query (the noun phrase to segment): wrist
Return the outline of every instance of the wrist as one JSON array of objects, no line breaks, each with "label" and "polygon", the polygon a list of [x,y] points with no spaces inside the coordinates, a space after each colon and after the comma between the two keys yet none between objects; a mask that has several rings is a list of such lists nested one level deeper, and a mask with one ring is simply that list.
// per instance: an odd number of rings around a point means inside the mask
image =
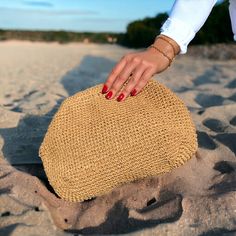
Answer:
[{"label": "wrist", "polygon": [[[154,51],[154,53],[157,53],[163,56],[164,59],[165,57],[165,60],[168,60],[168,66],[170,66],[174,58],[173,52],[170,51],[166,48],[164,50],[161,46],[160,48],[160,44],[153,44],[149,46],[147,50]],[[168,51],[170,52],[169,54]]]},{"label": "wrist", "polygon": [[154,43],[148,47],[148,50],[154,50],[162,54],[169,62],[169,67],[173,61],[174,60],[176,55],[180,53],[180,48],[178,44],[171,38],[167,36],[160,34],[155,39]]},{"label": "wrist", "polygon": [[156,51],[156,52],[161,54],[167,61],[168,59],[168,66],[170,66],[174,59],[176,55],[175,53],[175,49],[171,43],[168,43],[170,42],[159,37],[156,37],[156,38],[153,44],[148,47],[148,50],[152,51]]},{"label": "wrist", "polygon": [[156,38],[153,44],[151,45],[153,45],[159,49],[164,53],[170,58],[173,59],[175,57],[175,53],[170,45],[171,44],[169,44],[161,39],[160,38]]},{"label": "wrist", "polygon": [[179,54],[180,52],[180,47],[179,45],[175,40],[168,36],[163,34],[161,34],[157,36],[156,39],[159,38],[164,41],[168,43],[172,48],[174,52],[175,56]]}]

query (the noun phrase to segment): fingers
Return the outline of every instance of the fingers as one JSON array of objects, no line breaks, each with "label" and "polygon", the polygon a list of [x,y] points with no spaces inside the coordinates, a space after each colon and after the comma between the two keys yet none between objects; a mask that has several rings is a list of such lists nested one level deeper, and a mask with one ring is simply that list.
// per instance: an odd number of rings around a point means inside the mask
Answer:
[{"label": "fingers", "polygon": [[134,87],[131,92],[131,96],[135,96],[136,95],[145,87],[148,82],[152,77],[154,73],[154,69],[152,68],[150,68],[146,70],[145,71],[139,81]]},{"label": "fingers", "polygon": [[[118,94],[117,101],[125,100],[128,95],[134,96],[140,92],[142,88],[146,85],[148,81],[155,73],[155,68],[152,63],[148,62],[147,60],[143,59],[143,55],[127,54],[120,61],[113,69],[102,89],[102,93],[107,93],[106,96],[107,99],[112,99]],[[131,74],[133,76],[128,80]]]},{"label": "fingers", "polygon": [[146,69],[146,67],[145,65],[141,65],[135,68],[137,69],[134,70],[131,78],[122,90],[121,90],[117,99],[119,101],[124,101],[126,97],[130,94],[134,87],[139,83],[140,79],[141,78],[143,74]]},{"label": "fingers", "polygon": [[102,92],[103,94],[107,92],[112,86],[112,85],[116,78],[123,69],[125,66],[129,58],[127,55],[123,57],[122,57],[119,63],[117,64],[116,65],[112,70],[106,82],[103,87]]},{"label": "fingers", "polygon": [[[132,72],[131,84],[133,84],[137,83],[138,79],[140,78],[146,67],[144,66],[146,65],[139,65],[139,62],[137,61],[133,61],[129,63],[124,68],[118,77],[117,77],[110,90],[109,93],[111,92],[111,96],[108,98],[111,99],[116,96],[121,89],[124,83],[126,82]],[[119,99],[120,100],[126,95],[124,94],[120,94]],[[130,84],[130,81],[129,80],[127,86],[126,84],[125,87],[126,89],[128,84],[129,84]]]},{"label": "fingers", "polygon": [[126,86],[121,92],[120,94],[124,94],[122,101],[124,101],[129,95],[134,96],[138,94],[145,86],[149,80],[150,80],[154,73],[153,69],[149,68],[142,70],[138,70],[137,72],[129,82]]}]

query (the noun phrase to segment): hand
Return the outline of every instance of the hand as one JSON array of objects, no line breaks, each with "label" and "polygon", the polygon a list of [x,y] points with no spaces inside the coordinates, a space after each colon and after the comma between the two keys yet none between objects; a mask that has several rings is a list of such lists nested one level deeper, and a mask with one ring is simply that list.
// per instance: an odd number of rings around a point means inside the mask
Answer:
[{"label": "hand", "polygon": [[[107,93],[106,98],[111,99],[115,97],[120,91],[117,101],[124,101],[128,95],[134,96],[138,94],[142,90],[149,80],[154,74],[159,73],[165,70],[169,65],[169,59],[157,50],[153,48],[148,48],[143,51],[134,53],[125,54],[112,70],[107,80],[104,84],[103,88],[102,93]],[[168,57],[172,59],[175,55],[173,48],[169,43],[159,38],[158,37],[154,43],[155,47],[156,46],[164,52]],[[125,82],[127,84],[124,86]],[[132,75],[132,77],[129,76]],[[174,42],[178,46],[178,45]]]}]

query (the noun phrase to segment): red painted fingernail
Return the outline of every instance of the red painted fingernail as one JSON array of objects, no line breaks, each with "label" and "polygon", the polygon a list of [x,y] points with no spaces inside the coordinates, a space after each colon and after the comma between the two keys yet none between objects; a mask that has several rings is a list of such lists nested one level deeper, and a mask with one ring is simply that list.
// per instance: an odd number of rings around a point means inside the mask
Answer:
[{"label": "red painted fingernail", "polygon": [[106,96],[107,99],[111,98],[112,94],[112,91],[109,91],[109,92]]},{"label": "red painted fingernail", "polygon": [[137,91],[136,89],[133,89],[131,93],[131,96],[135,96],[135,95]]},{"label": "red painted fingernail", "polygon": [[124,94],[122,93],[118,96],[117,101],[121,102],[120,101],[124,98]]},{"label": "red painted fingernail", "polygon": [[106,85],[104,85],[102,91],[103,94],[107,92],[108,88]]}]

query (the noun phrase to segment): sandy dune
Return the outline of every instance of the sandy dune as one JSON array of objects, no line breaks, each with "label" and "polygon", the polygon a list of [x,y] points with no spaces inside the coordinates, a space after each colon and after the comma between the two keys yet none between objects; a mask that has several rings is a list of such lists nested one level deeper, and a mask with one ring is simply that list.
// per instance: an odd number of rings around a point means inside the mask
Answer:
[{"label": "sandy dune", "polygon": [[236,60],[221,61],[196,58],[187,55],[179,56],[171,68],[155,78],[169,87],[182,98],[190,110],[198,131],[199,150],[197,155],[181,167],[168,174],[127,184],[115,189],[110,194],[80,203],[69,203],[57,198],[48,184],[38,153],[38,149],[51,119],[61,102],[68,96],[104,81],[112,68],[124,53],[131,51],[114,45],[76,44],[60,45],[56,43],[51,44],[10,41],[0,43],[0,179],[0,235],[72,235],[93,233],[98,234],[119,234],[128,233],[136,235],[187,235],[236,235],[236,229],[236,80]]}]

